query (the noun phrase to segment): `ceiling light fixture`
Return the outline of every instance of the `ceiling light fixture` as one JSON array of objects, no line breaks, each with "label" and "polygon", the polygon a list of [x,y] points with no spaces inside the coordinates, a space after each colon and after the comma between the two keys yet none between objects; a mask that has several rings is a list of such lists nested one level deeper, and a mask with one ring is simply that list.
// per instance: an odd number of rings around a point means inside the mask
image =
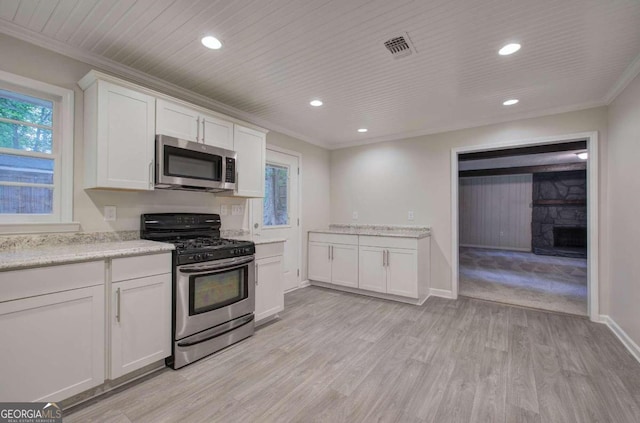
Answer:
[{"label": "ceiling light fixture", "polygon": [[520,44],[516,43],[511,43],[504,46],[500,49],[498,53],[503,56],[510,55],[520,50],[521,46]]},{"label": "ceiling light fixture", "polygon": [[505,100],[503,103],[504,106],[509,106],[517,104],[520,101],[517,99],[507,99],[509,100]]},{"label": "ceiling light fixture", "polygon": [[222,43],[215,37],[211,36],[206,36],[201,39],[202,44],[207,48],[216,50],[221,48],[222,47]]},{"label": "ceiling light fixture", "polygon": [[587,160],[588,156],[588,152],[579,152],[581,153],[576,153],[576,155],[579,159],[583,160]]},{"label": "ceiling light fixture", "polygon": [[317,99],[310,101],[310,103],[309,103],[311,106],[318,107],[323,105],[323,102],[321,100]]},{"label": "ceiling light fixture", "polygon": [[369,130],[365,128],[361,128],[357,130],[360,133],[365,133]]}]

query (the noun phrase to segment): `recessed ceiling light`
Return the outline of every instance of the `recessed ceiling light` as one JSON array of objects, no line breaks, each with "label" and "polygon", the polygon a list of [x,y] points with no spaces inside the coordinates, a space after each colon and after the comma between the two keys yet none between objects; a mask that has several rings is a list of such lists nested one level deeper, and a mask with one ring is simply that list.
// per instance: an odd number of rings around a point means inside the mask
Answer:
[{"label": "recessed ceiling light", "polygon": [[582,152],[580,153],[576,153],[577,157],[582,160],[587,160],[588,156],[588,152]]},{"label": "recessed ceiling light", "polygon": [[514,105],[518,103],[520,101],[517,99],[510,99],[503,102],[503,105],[508,106]]},{"label": "recessed ceiling light", "polygon": [[317,99],[310,101],[310,105],[316,107],[322,106],[323,104],[323,102],[321,100]]},{"label": "recessed ceiling light", "polygon": [[501,55],[505,56],[506,55],[510,55],[520,50],[521,46],[520,44],[516,43],[511,43],[504,46],[500,49],[498,53]]},{"label": "recessed ceiling light", "polygon": [[222,43],[216,38],[212,36],[206,36],[201,39],[202,44],[206,47],[210,49],[214,49],[216,50],[221,48],[222,47]]},{"label": "recessed ceiling light", "polygon": [[365,128],[361,128],[357,130],[357,131],[361,133],[365,133],[369,130]]}]

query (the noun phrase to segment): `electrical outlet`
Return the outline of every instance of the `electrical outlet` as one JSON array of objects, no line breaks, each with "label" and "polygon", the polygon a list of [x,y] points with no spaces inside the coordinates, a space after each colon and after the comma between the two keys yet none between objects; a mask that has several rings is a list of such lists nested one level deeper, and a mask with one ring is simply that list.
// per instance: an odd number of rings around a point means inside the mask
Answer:
[{"label": "electrical outlet", "polygon": [[105,221],[116,221],[117,217],[117,210],[116,206],[104,206],[103,212],[104,220]]},{"label": "electrical outlet", "polygon": [[414,211],[408,211],[408,219],[409,221],[413,221],[414,219]]},{"label": "electrical outlet", "polygon": [[243,207],[242,205],[232,205],[231,209],[232,213],[233,216],[243,215],[244,212]]},{"label": "electrical outlet", "polygon": [[224,216],[227,215],[228,215],[228,206],[223,204],[223,205],[220,206],[220,215]]},{"label": "electrical outlet", "polygon": [[357,220],[358,218],[358,213],[359,212],[355,211],[352,214],[352,218],[353,220]]}]

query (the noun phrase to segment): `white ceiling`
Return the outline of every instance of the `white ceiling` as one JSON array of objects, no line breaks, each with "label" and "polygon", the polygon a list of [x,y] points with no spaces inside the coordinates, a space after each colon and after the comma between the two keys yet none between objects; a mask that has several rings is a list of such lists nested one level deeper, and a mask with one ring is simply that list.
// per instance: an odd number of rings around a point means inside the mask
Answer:
[{"label": "white ceiling", "polygon": [[[331,148],[429,133],[607,104],[640,69],[640,2],[636,0],[420,0],[233,0],[1,0],[0,5],[0,32],[16,36],[124,75],[148,74],[231,107],[220,110]],[[385,49],[382,42],[404,32],[408,33],[418,54],[395,60]],[[205,34],[215,34],[225,45],[215,52],[202,47],[198,40]],[[522,43],[521,51],[511,56],[497,56],[497,49],[511,41]],[[501,105],[506,98],[520,98],[520,104],[508,108]],[[321,98],[326,105],[314,109],[307,103],[314,98]],[[370,130],[364,135],[355,131],[363,126]]]}]

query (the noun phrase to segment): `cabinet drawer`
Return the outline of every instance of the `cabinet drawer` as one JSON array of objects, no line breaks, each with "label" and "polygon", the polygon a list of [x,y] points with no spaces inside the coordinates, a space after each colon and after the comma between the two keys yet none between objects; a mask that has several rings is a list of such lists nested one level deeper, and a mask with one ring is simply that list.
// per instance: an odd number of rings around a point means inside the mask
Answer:
[{"label": "cabinet drawer", "polygon": [[354,245],[358,245],[358,235],[342,234],[323,233],[309,232],[309,241],[314,242],[320,242],[338,244]]},{"label": "cabinet drawer", "polygon": [[0,302],[80,288],[104,284],[105,261],[95,261],[42,267],[4,272],[0,272]]},{"label": "cabinet drawer", "polygon": [[112,282],[120,281],[167,273],[171,273],[172,259],[171,253],[162,253],[152,255],[118,258],[112,260]]},{"label": "cabinet drawer", "polygon": [[415,249],[417,249],[418,240],[414,238],[391,237],[373,236],[360,236],[359,241],[359,246],[367,246],[387,248]]}]

